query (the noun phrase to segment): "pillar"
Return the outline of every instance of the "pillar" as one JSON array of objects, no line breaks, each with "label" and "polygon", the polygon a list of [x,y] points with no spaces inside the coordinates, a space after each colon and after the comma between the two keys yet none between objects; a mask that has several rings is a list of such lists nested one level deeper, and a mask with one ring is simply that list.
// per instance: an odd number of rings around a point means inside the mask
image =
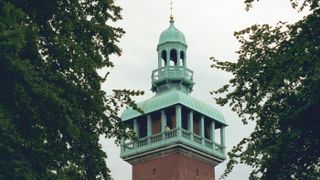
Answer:
[{"label": "pillar", "polygon": [[222,126],[220,130],[220,139],[221,145],[225,147],[225,126]]},{"label": "pillar", "polygon": [[187,54],[185,50],[184,52],[184,61],[183,65],[184,63],[184,67],[187,67]]},{"label": "pillar", "polygon": [[139,137],[139,125],[137,119],[134,119],[133,122],[133,130],[135,133],[138,139]]},{"label": "pillar", "polygon": [[165,110],[161,110],[161,132],[163,133],[162,138],[163,141],[165,138],[165,131],[167,124],[167,118],[165,112]]},{"label": "pillar", "polygon": [[152,136],[152,121],[151,116],[149,113],[147,116],[147,130],[148,144],[152,143],[151,142],[151,141],[150,137]]},{"label": "pillar", "polygon": [[150,113],[148,116],[147,114],[147,136],[151,136],[152,134],[152,121]]},{"label": "pillar", "polygon": [[180,54],[181,50],[179,49],[175,51],[177,51],[177,66],[181,66],[181,60],[180,57],[181,59]]},{"label": "pillar", "polygon": [[177,136],[181,136],[181,131],[182,125],[181,127],[182,122],[181,109],[181,105],[177,105],[175,106],[176,114],[176,122]]},{"label": "pillar", "polygon": [[211,123],[211,129],[210,127],[211,131],[211,135],[210,133],[211,139],[213,142],[213,148],[215,151],[215,121],[212,120]]},{"label": "pillar", "polygon": [[[139,140],[139,125],[137,119],[134,119],[133,122],[133,131],[135,132],[137,140],[138,138]],[[134,146],[135,147],[137,147],[138,143],[137,145],[137,141],[135,141]]]},{"label": "pillar", "polygon": [[166,49],[167,55],[166,53],[167,57],[166,62],[167,66],[170,66],[170,50],[168,49]]},{"label": "pillar", "polygon": [[205,135],[204,134],[205,131],[204,126],[204,116],[201,116],[200,121],[200,135],[202,140],[202,144],[204,144]]},{"label": "pillar", "polygon": [[159,51],[158,54],[158,68],[161,68],[162,66],[162,51]]}]

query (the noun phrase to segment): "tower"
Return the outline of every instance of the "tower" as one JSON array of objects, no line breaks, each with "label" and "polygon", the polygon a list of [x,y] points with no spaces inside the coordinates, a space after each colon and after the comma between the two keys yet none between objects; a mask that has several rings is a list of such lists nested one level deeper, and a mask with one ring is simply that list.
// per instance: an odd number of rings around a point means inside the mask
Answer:
[{"label": "tower", "polygon": [[[196,99],[189,95],[194,85],[193,78],[193,71],[187,68],[187,44],[184,34],[175,27],[173,19],[171,15],[169,27],[161,33],[157,47],[158,59],[158,68],[152,71],[152,85],[151,90],[156,93],[153,97],[138,104],[139,108],[143,110],[144,115],[130,108],[125,110],[121,115],[121,119],[127,126],[135,132],[137,139],[133,141],[121,139],[121,158],[130,163],[133,167],[133,180],[211,180],[215,178],[214,167],[225,159],[225,127],[227,126],[221,113],[214,108]],[[219,135],[219,142],[217,142],[216,134]]]}]

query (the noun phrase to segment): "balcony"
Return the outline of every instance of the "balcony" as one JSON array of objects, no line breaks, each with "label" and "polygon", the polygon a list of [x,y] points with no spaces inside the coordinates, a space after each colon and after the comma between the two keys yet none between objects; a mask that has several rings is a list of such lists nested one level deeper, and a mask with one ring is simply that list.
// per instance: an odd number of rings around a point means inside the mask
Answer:
[{"label": "balcony", "polygon": [[222,145],[200,136],[196,134],[181,128],[174,128],[176,129],[169,130],[165,132],[158,133],[148,137],[141,138],[137,141],[125,142],[121,143],[121,158],[125,158],[129,156],[149,151],[149,150],[158,149],[165,146],[173,144],[182,144],[186,146],[190,149],[194,149],[199,150],[209,155],[224,159],[226,158],[225,153],[225,147]]},{"label": "balcony", "polygon": [[152,73],[152,84],[156,84],[163,81],[169,80],[173,80],[173,81],[177,80],[181,80],[185,82],[190,85],[193,84],[193,71],[183,66],[167,66],[154,70]]}]

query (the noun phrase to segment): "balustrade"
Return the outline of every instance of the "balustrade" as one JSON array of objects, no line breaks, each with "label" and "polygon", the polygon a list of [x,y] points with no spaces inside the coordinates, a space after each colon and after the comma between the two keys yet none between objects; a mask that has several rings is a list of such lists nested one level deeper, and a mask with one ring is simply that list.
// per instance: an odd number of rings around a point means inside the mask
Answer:
[{"label": "balustrade", "polygon": [[148,138],[141,138],[143,139],[139,139],[138,143],[138,147],[140,147],[148,144],[148,140],[147,142]]},{"label": "balustrade", "polygon": [[[209,139],[207,139],[196,134],[181,128],[176,128],[171,130],[163,132],[147,137],[142,138],[137,141],[133,141],[122,144],[121,145],[121,152],[124,153],[128,153],[132,151],[136,152],[138,150],[143,150],[144,147],[148,147],[150,146],[155,147],[158,145],[162,145],[166,143],[168,141],[180,139],[180,140],[184,141],[192,146],[208,151],[208,150],[212,153],[217,153],[224,156],[225,152],[225,148],[224,146],[213,141]],[[179,135],[177,134],[178,130],[180,130],[181,134]]]},{"label": "balustrade", "polygon": [[151,141],[151,143],[155,143],[161,141],[162,141],[162,134],[160,133],[161,134],[154,135],[150,137]]},{"label": "balustrade", "polygon": [[188,81],[192,81],[193,79],[193,72],[190,70],[182,66],[170,66],[168,67],[164,67],[157,69],[152,72],[152,82],[156,82],[161,80],[164,79],[184,79]]},{"label": "balustrade", "polygon": [[202,144],[202,140],[201,136],[199,136],[195,134],[193,134],[193,138],[194,142],[201,144]]},{"label": "balustrade", "polygon": [[205,139],[204,142],[205,142],[205,146],[211,148],[213,147],[213,142],[211,140]]},{"label": "balustrade", "polygon": [[217,151],[221,153],[224,153],[224,148],[226,148],[222,145],[215,143],[215,151]]},{"label": "balustrade", "polygon": [[165,135],[166,139],[172,138],[177,136],[177,129],[173,129],[171,130],[170,130],[166,132],[165,131]]},{"label": "balustrade", "polygon": [[182,129],[182,136],[185,138],[190,139],[191,136],[191,132],[190,132],[186,130]]}]

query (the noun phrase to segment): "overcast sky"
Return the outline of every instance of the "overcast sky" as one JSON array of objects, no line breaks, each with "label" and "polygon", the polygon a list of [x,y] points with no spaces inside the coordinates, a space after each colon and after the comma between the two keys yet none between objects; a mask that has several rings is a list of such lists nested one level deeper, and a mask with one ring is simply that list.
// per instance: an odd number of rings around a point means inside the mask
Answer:
[{"label": "overcast sky", "polygon": [[[295,22],[303,17],[303,13],[298,13],[291,8],[289,0],[265,0],[254,4],[254,7],[248,12],[244,11],[245,6],[242,0],[174,0],[173,13],[175,20],[175,26],[185,34],[188,45],[187,57],[187,61],[188,68],[194,71],[194,78],[195,84],[192,96],[201,100],[221,111],[229,125],[226,129],[226,142],[228,151],[244,137],[247,137],[253,129],[254,123],[244,126],[234,112],[227,106],[221,107],[216,104],[209,92],[220,87],[228,82],[232,75],[210,68],[210,63],[209,57],[213,56],[217,59],[236,62],[237,58],[236,52],[239,48],[239,44],[233,35],[234,32],[245,28],[254,24],[262,24],[266,23],[274,25],[279,21],[291,22]],[[157,68],[157,55],[156,48],[159,38],[160,33],[169,26],[169,17],[170,13],[169,4],[169,0],[119,0],[115,2],[123,8],[122,15],[124,19],[115,24],[127,31],[119,44],[123,51],[122,56],[112,56],[112,60],[116,66],[112,69],[108,81],[103,85],[103,89],[109,92],[113,89],[137,89],[145,91],[145,95],[137,98],[137,101],[146,100],[154,95],[150,90],[151,86],[151,71]],[[114,145],[113,140],[101,139],[101,143],[108,156],[107,163],[115,180],[132,180],[132,175],[131,165],[119,158],[121,148]],[[236,168],[226,180],[247,180],[250,172],[250,168],[243,165]],[[225,162],[216,167],[216,179],[220,176],[225,167]]]}]

